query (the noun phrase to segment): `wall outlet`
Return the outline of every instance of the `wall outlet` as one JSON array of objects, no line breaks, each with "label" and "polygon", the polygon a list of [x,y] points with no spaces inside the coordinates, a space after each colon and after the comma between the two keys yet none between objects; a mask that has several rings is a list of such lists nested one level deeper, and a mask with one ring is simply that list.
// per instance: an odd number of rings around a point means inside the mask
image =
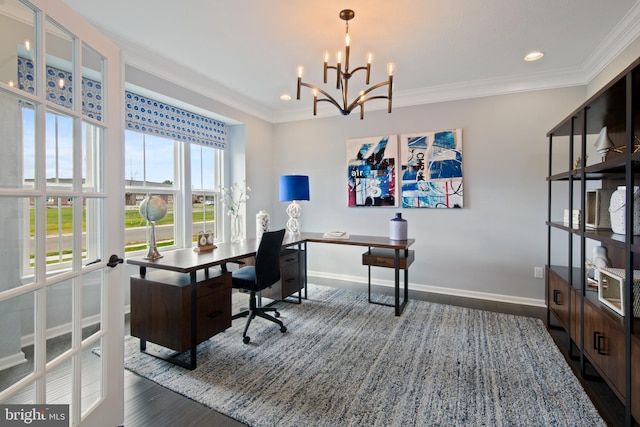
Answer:
[{"label": "wall outlet", "polygon": [[542,267],[534,267],[534,278],[541,279],[545,278],[544,277],[544,268]]}]

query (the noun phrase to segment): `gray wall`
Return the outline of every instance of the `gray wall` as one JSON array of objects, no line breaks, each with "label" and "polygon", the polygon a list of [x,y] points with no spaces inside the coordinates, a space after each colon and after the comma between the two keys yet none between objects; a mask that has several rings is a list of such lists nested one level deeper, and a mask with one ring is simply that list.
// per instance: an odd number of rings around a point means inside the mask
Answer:
[{"label": "gray wall", "polygon": [[[255,213],[266,209],[271,215],[271,229],[284,227],[286,222],[285,203],[278,202],[278,175],[294,173],[310,175],[311,200],[303,203],[303,231],[345,230],[353,234],[388,235],[388,220],[400,210],[409,222],[409,235],[415,239],[416,261],[410,271],[410,288],[490,299],[542,305],[544,301],[544,280],[533,278],[534,267],[546,264],[546,228],[548,153],[546,133],[637,57],[640,45],[637,40],[586,86],[521,93],[399,108],[388,114],[384,111],[367,111],[363,121],[356,115],[344,117],[313,118],[309,106],[309,120],[288,123],[272,124],[213,100],[196,90],[190,90],[131,67],[127,67],[127,81],[226,117],[233,121],[231,147],[227,152],[226,175],[231,180],[245,179],[252,190],[246,209],[246,234],[250,237],[255,235]],[[464,210],[446,210],[378,208],[346,208],[345,140],[351,138],[440,130],[448,128],[463,128]],[[361,265],[362,248],[309,244],[309,269],[312,275],[366,282],[367,269]],[[373,269],[374,283],[392,285],[392,271],[385,269]]]},{"label": "gray wall", "polygon": [[[310,175],[311,200],[303,203],[303,231],[345,230],[350,233],[388,235],[388,220],[400,211],[408,221],[409,235],[415,239],[416,261],[410,271],[410,288],[529,303],[543,303],[545,281],[533,278],[534,266],[544,266],[546,262],[546,226],[548,147],[546,133],[584,100],[585,87],[563,89],[532,92],[394,109],[391,115],[383,111],[369,111],[361,122],[357,116],[324,118],[274,125],[275,174],[302,173]],[[464,210],[379,208],[346,208],[345,140],[351,138],[446,129],[463,128]],[[309,244],[309,270],[323,276],[366,280],[367,269],[361,265],[361,249]],[[392,272],[385,269],[373,269],[374,276],[381,284],[390,284]],[[272,213],[272,224],[285,225],[284,203]]]}]

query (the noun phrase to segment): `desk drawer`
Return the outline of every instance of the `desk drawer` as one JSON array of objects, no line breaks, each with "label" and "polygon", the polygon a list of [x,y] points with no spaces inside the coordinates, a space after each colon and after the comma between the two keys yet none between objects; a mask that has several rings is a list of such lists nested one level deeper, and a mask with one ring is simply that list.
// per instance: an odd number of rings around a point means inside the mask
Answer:
[{"label": "desk drawer", "polygon": [[[383,249],[375,248],[362,254],[362,261],[363,265],[367,265],[381,267],[394,268],[395,264],[395,250],[391,249]],[[413,262],[415,258],[415,254],[413,250],[408,250],[408,256],[405,256],[404,250],[400,250],[400,269],[407,269]]]},{"label": "desk drawer", "polygon": [[298,259],[299,255],[302,256],[303,252],[291,249],[286,249],[281,252],[280,265],[282,269],[284,269],[292,265],[298,265]]},{"label": "desk drawer", "polygon": [[[205,296],[197,298],[197,342],[200,343],[219,333],[231,327],[231,291],[232,288],[221,283],[211,286],[212,292]],[[190,313],[186,313],[189,315],[185,322],[190,323]]]}]

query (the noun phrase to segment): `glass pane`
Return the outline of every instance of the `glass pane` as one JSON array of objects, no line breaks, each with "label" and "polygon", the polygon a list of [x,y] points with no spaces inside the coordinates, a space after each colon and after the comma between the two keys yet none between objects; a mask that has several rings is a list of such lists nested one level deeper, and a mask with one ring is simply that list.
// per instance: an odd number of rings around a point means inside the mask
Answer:
[{"label": "glass pane", "polygon": [[82,111],[85,116],[102,122],[103,110],[103,74],[102,70],[103,64],[103,58],[95,51],[83,43],[82,48],[82,72],[83,76],[82,81]]},{"label": "glass pane", "polygon": [[0,197],[0,204],[0,251],[3,255],[0,259],[0,270],[2,274],[2,280],[0,280],[0,291],[17,287],[34,282],[32,266],[35,246],[32,238],[34,234],[35,224],[34,199],[23,197]]},{"label": "glass pane", "polygon": [[[168,211],[166,216],[161,220],[156,222],[156,242],[158,247],[175,245],[174,207],[174,199],[173,195],[157,195],[160,197],[164,198],[168,206]],[[148,227],[149,242],[151,232],[150,227]]]},{"label": "glass pane", "polygon": [[34,11],[17,0],[5,0],[0,3],[0,26],[2,30],[0,40],[0,81],[30,93],[35,93],[36,84],[35,63],[36,58],[35,33],[34,29],[35,15]]},{"label": "glass pane", "polygon": [[214,180],[215,172],[214,168],[215,160],[215,149],[194,144],[191,144],[191,160],[192,182],[192,189],[203,189],[214,190]]},{"label": "glass pane", "polygon": [[101,269],[82,275],[82,297],[83,301],[82,306],[82,339],[84,340],[100,330],[101,326],[102,304],[102,294],[103,270]]},{"label": "glass pane", "polygon": [[47,48],[46,81],[47,100],[64,107],[71,109],[73,100],[73,89],[72,85],[73,79],[73,40],[70,34],[69,34],[52,21],[47,19],[45,25],[45,40]]},{"label": "glass pane", "polygon": [[85,122],[82,124],[83,146],[83,156],[82,170],[83,190],[86,191],[98,192],[103,191],[104,187],[102,162],[103,138],[103,129],[97,126]]},{"label": "glass pane", "polygon": [[174,141],[167,139],[149,135],[145,135],[145,180],[147,185],[156,186],[172,186],[175,181],[174,168]]},{"label": "glass pane", "polygon": [[49,371],[46,376],[46,404],[71,404],[72,378],[72,359],[70,358],[55,368]]},{"label": "glass pane", "polygon": [[82,240],[82,258],[86,261],[82,264],[87,264],[104,258],[103,247],[103,228],[105,224],[103,206],[104,204],[102,199],[95,199],[87,198],[83,207],[83,213],[82,230],[84,238]]},{"label": "glass pane", "polygon": [[47,273],[59,273],[70,268],[73,254],[73,212],[72,205],[75,199],[64,197],[47,197],[46,224],[46,233]]},{"label": "glass pane", "polygon": [[[125,207],[125,252],[147,249],[147,244],[151,238],[151,224],[146,221],[139,213],[139,205],[146,196],[146,194],[138,193],[127,193]],[[173,246],[175,242],[174,211],[174,199],[173,195],[156,195],[166,200],[168,207],[168,212],[164,218],[156,222],[156,247],[169,246]]]},{"label": "glass pane", "polygon": [[48,186],[65,187],[71,188],[73,175],[73,120],[69,117],[49,112],[46,117],[46,177]]},{"label": "glass pane", "polygon": [[215,195],[200,195],[194,194],[192,198],[192,241],[195,242],[198,238],[199,232],[213,232],[215,237],[217,234],[215,219]]},{"label": "glass pane", "polygon": [[72,332],[71,327],[73,307],[73,278],[53,285],[51,285],[47,288],[47,299],[46,322],[47,340],[46,361],[49,362],[71,348],[72,340]]},{"label": "glass pane", "polygon": [[0,126],[3,130],[2,142],[0,144],[0,188],[34,188],[35,182],[35,134],[34,105],[20,100],[12,96],[0,93]]},{"label": "glass pane", "polygon": [[101,358],[94,351],[94,347],[93,346],[84,350],[82,354],[82,369],[81,382],[82,394],[81,411],[83,412],[88,409],[102,397],[102,367]]},{"label": "glass pane", "polygon": [[0,391],[3,391],[34,371],[33,345],[34,333],[34,293],[29,293],[0,302],[0,338],[0,359],[6,367],[0,371]]},{"label": "glass pane", "polygon": [[125,131],[125,185],[130,186],[141,186],[144,179],[144,135],[137,132]]},{"label": "glass pane", "polygon": [[127,252],[145,249],[147,240],[146,231],[146,220],[140,215],[139,210],[140,203],[141,203],[147,195],[143,193],[125,193],[125,251]]}]

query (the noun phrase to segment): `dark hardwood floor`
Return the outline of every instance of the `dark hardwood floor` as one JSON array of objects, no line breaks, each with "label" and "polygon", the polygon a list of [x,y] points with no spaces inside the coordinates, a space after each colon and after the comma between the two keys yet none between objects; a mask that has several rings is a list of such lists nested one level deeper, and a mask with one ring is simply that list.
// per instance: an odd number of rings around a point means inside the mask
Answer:
[{"label": "dark hardwood floor", "polygon": [[[158,427],[179,425],[183,427],[220,426],[243,426],[243,424],[143,378],[137,376],[125,370],[125,427],[152,426]],[[603,418],[609,426],[624,426],[624,407],[604,381],[593,378],[581,378],[579,362],[569,357],[567,349],[567,336],[560,328],[550,328],[549,331],[565,358]],[[410,291],[410,299],[427,301],[537,318],[546,322],[547,312],[546,308],[528,306],[430,293]],[[366,291],[366,284],[355,283],[309,277],[311,283]],[[373,286],[376,292],[392,295],[392,289]]]}]

